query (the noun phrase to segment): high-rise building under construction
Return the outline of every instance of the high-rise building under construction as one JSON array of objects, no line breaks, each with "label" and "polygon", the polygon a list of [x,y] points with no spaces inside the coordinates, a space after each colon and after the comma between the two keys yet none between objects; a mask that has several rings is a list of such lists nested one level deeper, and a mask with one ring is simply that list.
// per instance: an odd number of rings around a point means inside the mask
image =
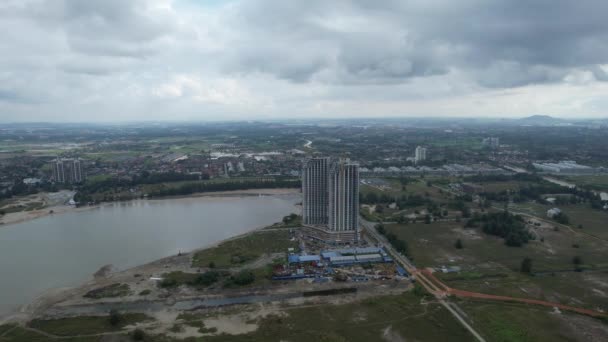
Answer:
[{"label": "high-rise building under construction", "polygon": [[305,162],[302,173],[303,207],[303,224],[307,233],[314,238],[331,243],[351,243],[358,241],[359,188],[359,165],[351,162],[347,159],[342,159],[333,162],[328,158],[312,158]]}]

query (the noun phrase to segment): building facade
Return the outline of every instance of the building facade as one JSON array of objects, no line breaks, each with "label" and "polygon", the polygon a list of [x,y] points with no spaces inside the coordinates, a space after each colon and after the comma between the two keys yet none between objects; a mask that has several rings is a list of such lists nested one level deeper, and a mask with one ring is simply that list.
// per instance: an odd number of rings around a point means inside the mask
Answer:
[{"label": "building facade", "polygon": [[359,165],[348,160],[341,160],[333,162],[328,158],[314,158],[306,161],[302,170],[303,210],[303,223],[305,233],[314,238],[330,243],[350,243],[358,241],[359,189]]},{"label": "building facade", "polygon": [[84,174],[82,168],[82,163],[79,158],[67,159],[62,158],[58,158],[52,162],[51,161],[51,165],[53,176],[53,180],[58,183],[64,183],[68,184],[81,183],[84,179]]},{"label": "building facade", "polygon": [[497,137],[490,137],[482,139],[482,143],[483,145],[494,149],[499,148],[500,144],[499,138]]},{"label": "building facade", "polygon": [[303,209],[303,224],[312,225],[324,225],[328,223],[328,184],[329,166],[330,162],[329,158],[314,158],[306,161],[302,171],[302,187],[303,199],[302,203]]},{"label": "building facade", "polygon": [[414,157],[415,163],[418,163],[422,161],[426,160],[427,156],[427,149],[423,147],[419,146],[415,148],[415,155]]},{"label": "building facade", "polygon": [[332,164],[329,174],[329,210],[328,208],[329,219],[328,228],[332,231],[349,231],[358,229],[359,199],[359,166],[346,160],[342,160]]}]

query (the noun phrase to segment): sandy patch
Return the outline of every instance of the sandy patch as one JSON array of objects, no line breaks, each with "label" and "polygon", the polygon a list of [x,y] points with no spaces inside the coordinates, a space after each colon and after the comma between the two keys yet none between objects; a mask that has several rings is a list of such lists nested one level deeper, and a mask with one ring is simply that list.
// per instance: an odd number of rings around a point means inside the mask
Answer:
[{"label": "sandy patch", "polygon": [[256,309],[252,311],[235,314],[221,316],[214,318],[205,319],[204,324],[206,328],[214,328],[218,330],[213,334],[220,334],[224,333],[234,335],[244,334],[258,330],[258,321],[269,316],[287,316],[285,312],[279,310],[276,306],[260,304]]},{"label": "sandy patch", "polygon": [[476,240],[483,239],[483,238],[480,234],[476,233],[478,232],[474,229],[473,229],[453,228],[452,231],[459,234],[459,235],[471,240]]},{"label": "sandy patch", "polygon": [[405,339],[396,332],[392,330],[392,326],[388,326],[383,330],[382,334],[382,338],[384,341],[391,342],[405,342]]}]

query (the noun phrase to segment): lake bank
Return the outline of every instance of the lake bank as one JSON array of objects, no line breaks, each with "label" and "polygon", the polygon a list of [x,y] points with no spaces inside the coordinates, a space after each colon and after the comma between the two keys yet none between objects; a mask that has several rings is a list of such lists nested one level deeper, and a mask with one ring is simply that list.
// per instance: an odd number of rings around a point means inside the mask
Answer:
[{"label": "lake bank", "polygon": [[[78,207],[67,205],[52,205],[41,209],[8,213],[0,217],[0,229],[11,225],[25,222],[45,217],[51,215],[57,215],[72,212],[84,211],[115,203],[126,202],[131,201],[117,201],[115,202],[105,202],[93,205],[89,205]],[[156,197],[146,199],[155,201],[162,200],[166,200],[186,198],[213,197],[234,197],[257,196],[261,195],[266,196],[296,194],[299,192],[299,188],[269,188],[267,189],[253,189],[195,193],[190,195],[178,196]]]},{"label": "lake bank", "polygon": [[9,225],[0,230],[0,272],[7,275],[0,284],[0,316],[5,315],[30,302],[40,294],[51,289],[76,286],[85,282],[102,266],[112,264],[116,270],[124,270],[184,251],[210,246],[224,240],[279,221],[285,216],[300,210],[294,205],[301,199],[294,192],[259,197],[250,193],[240,197],[232,193],[221,196],[201,196],[167,200],[145,200],[111,203],[83,210],[72,210],[60,215],[52,215],[20,223]]}]

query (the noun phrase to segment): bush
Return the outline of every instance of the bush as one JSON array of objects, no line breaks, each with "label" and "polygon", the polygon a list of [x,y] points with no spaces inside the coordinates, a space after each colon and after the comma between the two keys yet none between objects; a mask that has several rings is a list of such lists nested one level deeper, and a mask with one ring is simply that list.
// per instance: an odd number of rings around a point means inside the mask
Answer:
[{"label": "bush", "polygon": [[456,249],[461,249],[463,248],[463,244],[461,240],[462,239],[457,239],[454,246],[455,246]]},{"label": "bush", "polygon": [[132,339],[135,341],[142,341],[145,339],[146,335],[144,331],[140,329],[135,329],[132,333]]},{"label": "bush", "polygon": [[253,283],[255,280],[255,276],[252,272],[245,270],[244,270],[231,277],[232,282],[237,285],[244,286],[242,285],[247,285]]},{"label": "bush", "polygon": [[532,271],[532,259],[527,257],[523,259],[521,265],[521,270],[520,268],[521,273],[523,273],[530,274]]},{"label": "bush", "polygon": [[218,281],[218,280],[220,276],[219,272],[213,271],[208,271],[197,277],[193,285],[197,285],[208,286]]},{"label": "bush", "polygon": [[112,309],[111,311],[110,309],[108,320],[109,320],[109,324],[114,327],[118,326],[121,322],[123,318],[121,314],[116,310]]},{"label": "bush", "polygon": [[569,224],[570,221],[568,216],[562,212],[552,217],[557,222],[561,224]]}]

